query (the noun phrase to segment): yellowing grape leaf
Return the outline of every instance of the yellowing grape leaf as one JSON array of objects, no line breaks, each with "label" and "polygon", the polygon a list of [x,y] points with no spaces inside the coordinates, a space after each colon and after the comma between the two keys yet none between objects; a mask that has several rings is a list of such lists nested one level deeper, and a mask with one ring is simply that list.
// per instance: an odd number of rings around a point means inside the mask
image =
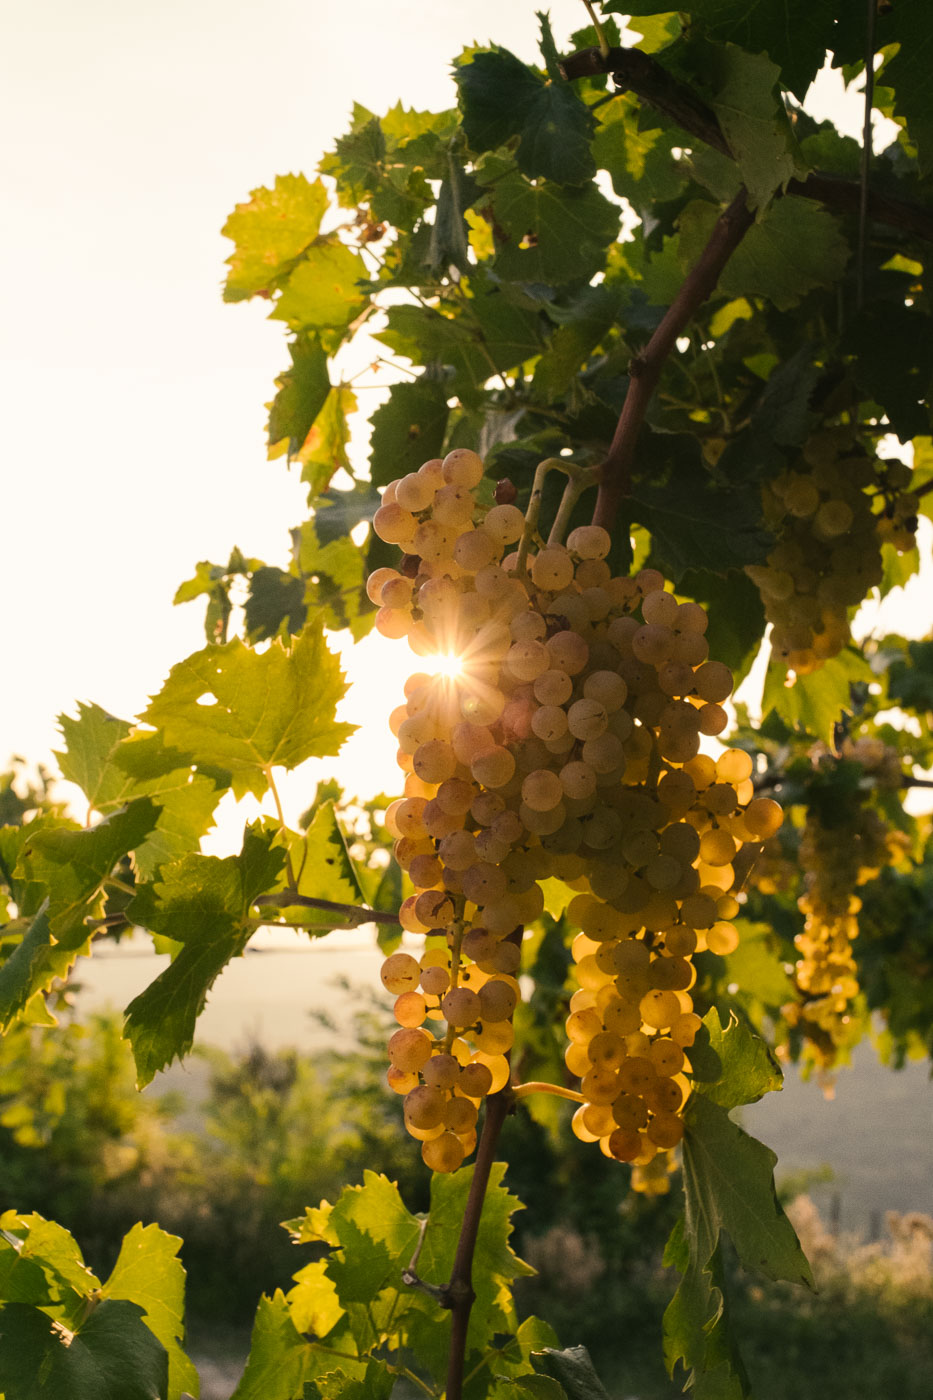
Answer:
[{"label": "yellowing grape leaf", "polygon": [[224,291],[224,299],[231,302],[242,300],[267,289],[316,238],[328,202],[326,189],[320,179],[310,182],[302,174],[277,176],[272,189],[261,187],[251,192],[249,201],[237,205],[221,232],[235,243],[235,251],[227,260],[230,269]]},{"label": "yellowing grape leaf", "polygon": [[291,769],[311,756],[333,756],[355,727],[335,720],[336,706],[346,689],[339,662],[326,645],[321,624],[309,624],[288,649],[276,639],[262,652],[251,650],[236,638],[222,646],[209,646],[173,667],[161,691],[152,699],[141,720],[161,729],[168,744],[195,754],[198,761],[230,770],[236,796],[251,792],[260,798],[267,788],[267,771],[276,765]]}]

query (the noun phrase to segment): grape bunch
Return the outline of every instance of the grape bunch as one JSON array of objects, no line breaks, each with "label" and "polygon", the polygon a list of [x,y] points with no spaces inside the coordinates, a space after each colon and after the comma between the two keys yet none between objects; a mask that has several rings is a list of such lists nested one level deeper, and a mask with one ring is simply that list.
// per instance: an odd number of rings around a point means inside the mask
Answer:
[{"label": "grape bunch", "polygon": [[[823,1069],[831,1069],[850,1034],[852,1005],[859,992],[858,973],[851,945],[858,935],[859,887],[877,877],[883,867],[896,862],[904,855],[904,837],[891,829],[862,793],[847,800],[840,821],[837,808],[831,825],[822,819],[819,809],[810,807],[800,842],[799,857],[804,873],[804,891],[797,904],[805,916],[804,929],[794,939],[799,954],[794,979],[803,999],[782,1009],[787,1023],[798,1030],[812,1046]],[[901,764],[896,751],[875,737],[844,740],[841,758],[858,762],[878,787],[892,787],[900,784]]]},{"label": "grape bunch", "polygon": [[394,953],[385,963],[382,980],[396,998],[389,1083],[405,1097],[405,1121],[434,1170],[453,1170],[473,1148],[479,1100],[508,1084],[522,932],[544,909],[543,881],[557,876],[574,890],[566,915],[578,932],[572,946],[579,986],[571,997],[566,1064],[580,1084],[574,1131],[612,1157],[643,1168],[681,1141],[690,1067],[686,1054],[700,1024],[690,997],[694,951],[732,952],[737,943],[732,863],[743,844],[766,841],[781,824],[777,803],[754,796],[749,755],[729,748],[715,760],[700,752],[701,738],[722,733],[733,680],[728,668],[708,658],[706,613],[697,603],[676,601],[655,569],[615,578],[606,562],[611,539],[601,527],[577,527],[565,542],[532,547],[524,517],[513,504],[482,505],[476,496],[484,464],[462,448],[389,485],[373,522],[377,535],[403,550],[399,569],[379,568],[367,582],[381,634],[406,639],[416,655],[456,657],[449,674],[412,674],[391,720],[406,792],[385,814],[398,861],[415,887],[399,913],[404,929],[425,935],[425,954]]},{"label": "grape bunch", "polygon": [[[802,459],[794,469],[786,469],[762,486],[763,516],[777,537],[764,565],[748,565],[745,571],[759,589],[772,630],[772,654],[798,674],[812,673],[850,641],[849,610],[861,602],[869,590],[881,582],[883,571],[881,543],[888,542],[902,552],[915,546],[917,498],[903,489],[910,481],[910,471],[901,462],[886,462],[864,453],[852,428],[836,427],[814,434],[803,446]],[[880,515],[873,512],[873,503],[880,504]]]}]

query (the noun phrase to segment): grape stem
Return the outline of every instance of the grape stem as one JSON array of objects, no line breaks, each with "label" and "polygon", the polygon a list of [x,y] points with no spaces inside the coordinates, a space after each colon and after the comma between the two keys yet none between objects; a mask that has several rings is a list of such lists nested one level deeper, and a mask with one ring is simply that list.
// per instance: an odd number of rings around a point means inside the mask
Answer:
[{"label": "grape stem", "polygon": [[621,414],[607,455],[598,468],[599,488],[592,524],[611,529],[622,501],[629,494],[632,466],[639,434],[664,364],[690,320],[712,293],[727,262],[754,220],[754,213],[747,206],[746,192],[743,187],[717,221],[707,244],[643,351],[630,362],[629,383]]},{"label": "grape stem", "polygon": [[573,463],[561,463],[561,470],[565,471],[569,478],[566,486],[547,541],[549,546],[562,543],[575,506],[585,490],[597,483],[597,477],[592,469],[576,467]]},{"label": "grape stem", "polygon": [[512,1091],[515,1099],[523,1098],[535,1093],[545,1093],[578,1103],[588,1102],[582,1093],[565,1087],[542,1081],[529,1081],[522,1084],[514,1086]]},{"label": "grape stem", "polygon": [[535,535],[542,505],[544,482],[547,474],[560,464],[559,459],[547,458],[539,463],[535,471],[529,502],[525,516],[525,524],[518,549],[517,572],[520,576],[526,572],[527,558],[528,552]]}]

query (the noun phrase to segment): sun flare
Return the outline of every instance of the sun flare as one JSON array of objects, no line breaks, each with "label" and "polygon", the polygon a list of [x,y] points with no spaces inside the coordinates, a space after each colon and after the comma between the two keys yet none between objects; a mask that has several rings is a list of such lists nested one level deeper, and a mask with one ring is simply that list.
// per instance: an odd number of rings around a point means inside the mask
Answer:
[{"label": "sun flare", "polygon": [[464,667],[463,657],[449,652],[448,654],[437,654],[426,659],[430,666],[430,670],[432,674],[444,676],[453,679],[463,675]]}]

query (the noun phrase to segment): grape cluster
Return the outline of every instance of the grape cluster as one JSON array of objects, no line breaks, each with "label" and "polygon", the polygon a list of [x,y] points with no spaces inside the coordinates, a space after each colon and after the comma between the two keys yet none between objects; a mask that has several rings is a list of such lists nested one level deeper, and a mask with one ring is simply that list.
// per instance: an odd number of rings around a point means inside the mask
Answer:
[{"label": "grape cluster", "polygon": [[574,529],[565,543],[529,548],[524,517],[513,504],[481,505],[475,494],[484,468],[475,453],[460,449],[389,485],[374,519],[375,532],[404,551],[400,569],[378,569],[367,583],[380,633],[407,640],[416,655],[457,657],[452,675],[412,675],[392,719],[406,792],[386,813],[398,860],[415,889],[399,911],[403,928],[427,936],[422,958],[396,952],[385,964],[383,981],[398,996],[389,1081],[405,1098],[405,1117],[430,1167],[451,1171],[473,1147],[477,1101],[507,1084],[522,930],[545,906],[540,882],[558,876],[575,892],[566,914],[578,931],[573,948],[579,986],[571,998],[566,1061],[583,1095],[573,1129],[612,1157],[643,1167],[680,1142],[690,1066],[686,1054],[700,1024],[690,998],[695,950],[732,951],[737,943],[732,863],[743,843],[759,843],[775,833],[782,817],[776,802],[754,796],[749,755],[731,748],[715,760],[700,752],[701,738],[722,733],[733,679],[727,667],[708,659],[706,612],[694,602],[678,603],[655,570],[614,578],[606,561],[611,539],[599,526]]},{"label": "grape cluster", "polygon": [[[852,1003],[859,993],[858,972],[851,945],[858,934],[858,914],[862,903],[856,891],[903,855],[903,836],[891,830],[878,812],[866,803],[863,794],[848,800],[840,816],[836,808],[832,825],[823,820],[818,809],[810,808],[800,842],[799,859],[804,871],[804,891],[797,904],[805,916],[804,930],[794,938],[799,955],[794,978],[803,1000],[783,1008],[785,1019],[811,1043],[824,1070],[832,1067],[850,1029]],[[901,769],[897,752],[876,738],[868,737],[843,742],[842,758],[858,761],[879,786],[899,786]]]},{"label": "grape cluster", "polygon": [[[842,427],[821,430],[805,443],[800,461],[762,485],[763,516],[778,539],[764,565],[748,565],[745,571],[759,589],[772,630],[772,654],[800,675],[814,671],[844,647],[850,638],[849,612],[883,576],[881,543],[889,542],[902,552],[915,544],[917,498],[903,490],[911,473],[901,462],[886,462],[863,453],[852,428]],[[873,502],[880,503],[880,514],[873,513]]]}]

